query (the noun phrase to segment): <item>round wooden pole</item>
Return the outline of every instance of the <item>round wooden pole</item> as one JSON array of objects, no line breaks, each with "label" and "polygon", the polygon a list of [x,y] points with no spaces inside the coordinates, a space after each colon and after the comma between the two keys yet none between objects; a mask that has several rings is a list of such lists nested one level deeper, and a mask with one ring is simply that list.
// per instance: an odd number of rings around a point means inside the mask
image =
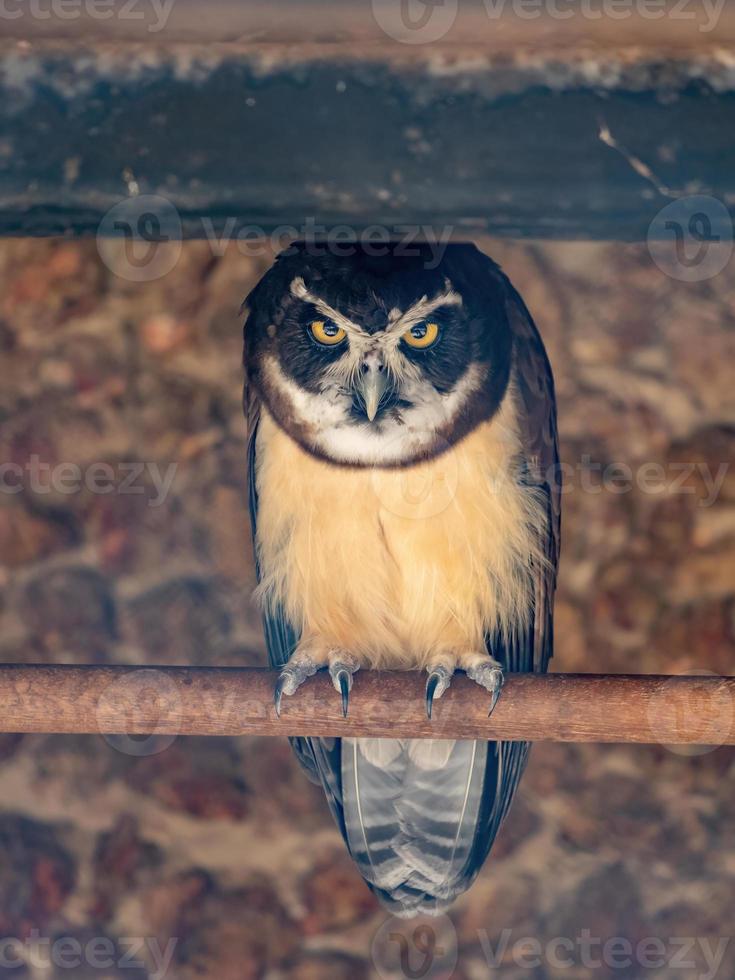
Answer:
[{"label": "round wooden pole", "polygon": [[292,697],[284,697],[281,718],[275,715],[272,694],[276,672],[258,669],[10,664],[0,666],[0,732],[94,733],[136,735],[284,735],[512,739],[544,741],[735,745],[735,677],[612,675],[508,675],[500,701],[488,719],[488,694],[463,675],[456,676],[449,691],[435,704],[431,722],[426,716],[424,704],[425,674],[360,671],[356,676],[347,720],[342,717],[340,698],[324,673],[312,678]]}]

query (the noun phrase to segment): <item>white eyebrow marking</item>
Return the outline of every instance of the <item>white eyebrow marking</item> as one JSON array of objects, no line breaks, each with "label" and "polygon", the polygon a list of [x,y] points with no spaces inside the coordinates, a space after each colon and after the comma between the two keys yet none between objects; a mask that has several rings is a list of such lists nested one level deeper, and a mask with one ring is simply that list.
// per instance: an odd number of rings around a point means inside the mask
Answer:
[{"label": "white eyebrow marking", "polygon": [[[455,291],[449,279],[445,279],[443,292],[430,299],[425,295],[405,311],[395,308],[388,313],[388,327],[380,333],[384,336],[401,335],[428,316],[439,307],[447,305],[462,306],[463,302],[460,294]],[[349,334],[365,337],[376,336],[370,334],[357,324],[350,320],[314,294],[307,288],[302,277],[297,277],[291,282],[290,291],[294,297],[312,304],[323,315],[331,319]]]},{"label": "white eyebrow marking", "polygon": [[314,294],[309,291],[301,277],[296,277],[291,283],[289,292],[296,298],[312,304],[321,314],[330,319],[349,334],[362,337],[369,336],[359,325],[350,320]]},{"label": "white eyebrow marking", "polygon": [[295,298],[311,304],[324,316],[330,319],[348,334],[350,342],[342,356],[326,369],[324,375],[325,381],[345,386],[353,385],[363,359],[370,351],[381,351],[390,376],[397,382],[418,381],[420,368],[405,357],[400,348],[401,338],[411,328],[425,319],[437,308],[448,305],[462,306],[462,296],[456,292],[448,279],[444,279],[444,291],[429,299],[426,294],[405,311],[395,308],[388,313],[388,324],[385,330],[371,333],[346,317],[308,289],[302,277],[295,277],[290,284],[290,292]]},{"label": "white eyebrow marking", "polygon": [[425,319],[428,315],[441,306],[449,305],[462,306],[463,302],[460,294],[455,291],[450,281],[445,278],[445,290],[430,300],[426,294],[404,312],[392,311],[389,318],[391,322],[385,332],[387,334],[403,334],[413,326]]}]

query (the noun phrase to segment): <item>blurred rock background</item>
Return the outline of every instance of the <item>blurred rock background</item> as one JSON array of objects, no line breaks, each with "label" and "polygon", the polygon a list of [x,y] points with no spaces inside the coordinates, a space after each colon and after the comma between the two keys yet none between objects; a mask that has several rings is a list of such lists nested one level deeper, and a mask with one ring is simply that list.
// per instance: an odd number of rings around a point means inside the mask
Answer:
[{"label": "blurred rock background", "polygon": [[[0,460],[22,468],[7,470],[0,498],[0,658],[5,661],[76,663],[264,664],[245,502],[244,424],[241,414],[241,301],[273,258],[265,247],[246,256],[234,243],[217,255],[207,242],[185,242],[171,272],[147,283],[116,276],[91,242],[5,240],[0,245]],[[1,736],[0,741],[0,937],[101,940],[113,966],[58,967],[50,972],[0,951],[0,977],[161,977],[153,952],[176,938],[167,978],[342,980],[379,976],[380,956],[370,946],[385,918],[352,868],[319,791],[303,778],[285,742],[266,739],[179,739],[160,753],[133,757],[98,737]],[[479,242],[504,266],[524,296],[544,335],[557,379],[562,450],[568,470],[554,668],[561,671],[733,672],[735,660],[735,291],[729,269],[705,282],[689,284],[668,278],[653,264],[645,246]],[[459,949],[455,978],[728,977],[735,975],[735,773],[731,748],[686,753],[658,745],[635,747],[537,745],[514,809],[481,876],[452,913]],[[667,961],[652,966],[609,955],[607,965],[586,965],[577,950],[571,967],[546,954],[529,966],[512,947],[520,939],[577,938],[585,929],[599,939],[662,940]],[[51,485],[64,462],[115,473],[115,492],[69,491],[75,470]],[[169,491],[161,495],[151,474],[175,466]],[[128,493],[120,490],[131,464],[145,464]],[[486,955],[510,934],[494,972]],[[716,974],[705,957],[727,939]],[[147,940],[131,968],[129,936]],[[663,466],[641,484],[643,464]],[[688,937],[698,941],[683,954],[675,940]]]}]

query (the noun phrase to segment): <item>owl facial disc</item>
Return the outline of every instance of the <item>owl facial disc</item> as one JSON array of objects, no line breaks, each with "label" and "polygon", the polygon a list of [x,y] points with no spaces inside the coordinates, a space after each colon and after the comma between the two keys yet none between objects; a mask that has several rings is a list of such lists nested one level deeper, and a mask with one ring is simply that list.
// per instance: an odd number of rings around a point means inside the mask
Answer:
[{"label": "owl facial disc", "polygon": [[481,277],[474,268],[475,254],[470,246],[449,246],[440,266],[429,265],[420,251],[411,256],[396,254],[377,259],[356,246],[353,256],[309,255],[305,246],[295,245],[264,278],[250,296],[251,313],[246,328],[246,359],[249,378],[267,411],[282,428],[313,455],[341,465],[394,467],[408,465],[439,455],[497,410],[509,383],[512,341],[502,294],[483,266]]}]

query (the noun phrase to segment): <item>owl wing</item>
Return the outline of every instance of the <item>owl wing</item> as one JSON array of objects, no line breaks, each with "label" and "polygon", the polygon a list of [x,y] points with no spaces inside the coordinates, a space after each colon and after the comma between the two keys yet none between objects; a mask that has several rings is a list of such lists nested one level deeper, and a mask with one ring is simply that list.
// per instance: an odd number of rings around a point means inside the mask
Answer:
[{"label": "owl wing", "polygon": [[515,382],[520,404],[521,443],[526,469],[526,480],[541,496],[545,504],[547,521],[541,548],[547,562],[543,569],[534,569],[534,591],[535,601],[532,636],[526,638],[533,652],[532,660],[528,660],[528,651],[523,655],[517,670],[545,672],[553,652],[553,603],[560,549],[561,507],[561,473],[559,464],[556,404],[552,371],[541,337],[522,299],[507,278],[502,275],[507,293],[506,312],[515,337]]},{"label": "owl wing", "polygon": [[[291,746],[310,780],[322,784],[333,814],[349,850],[366,882],[395,915],[442,912],[471,884],[485,860],[515,794],[527,760],[529,743],[468,741],[422,743],[414,741],[310,738],[291,738]],[[548,560],[545,567],[532,569],[535,604],[528,628],[503,646],[494,638],[488,638],[488,646],[509,672],[545,671],[552,653],[552,608],[559,549],[560,495],[553,379],[542,341],[520,296],[495,265],[486,260],[504,284],[509,322],[516,336],[515,379],[521,410],[521,430],[526,481],[544,498],[548,518],[543,549]],[[277,607],[264,615],[264,629],[270,664],[277,668],[286,663],[298,642],[298,633]],[[253,538],[257,527],[257,402],[252,396],[248,399],[250,512]]]},{"label": "owl wing", "polygon": [[[534,606],[527,629],[517,632],[508,643],[499,647],[497,640],[487,637],[488,647],[509,672],[546,672],[553,653],[553,605],[560,548],[561,504],[561,474],[559,464],[555,393],[552,370],[541,338],[525,303],[505,275],[493,264],[495,273],[502,281],[506,296],[506,313],[515,337],[514,380],[519,401],[519,422],[526,484],[533,487],[544,503],[547,519],[540,548],[546,560],[544,566],[532,568]],[[456,884],[458,894],[467,888],[482,866],[513,800],[527,761],[530,743],[502,741],[488,744],[482,801],[471,855]]]}]

